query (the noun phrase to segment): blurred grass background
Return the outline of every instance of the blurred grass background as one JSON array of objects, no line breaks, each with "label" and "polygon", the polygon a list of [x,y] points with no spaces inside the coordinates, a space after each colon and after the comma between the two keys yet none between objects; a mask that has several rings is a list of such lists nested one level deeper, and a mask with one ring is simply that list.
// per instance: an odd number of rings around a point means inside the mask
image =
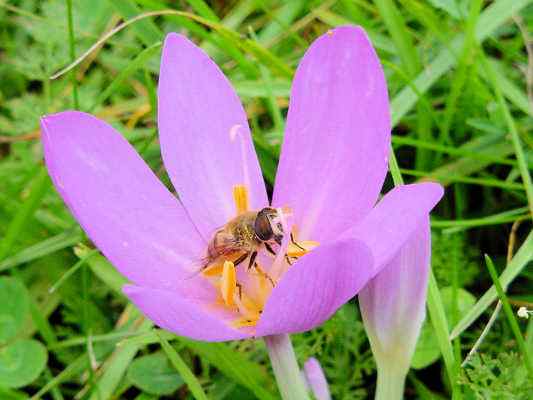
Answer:
[{"label": "blurred grass background", "polygon": [[[216,344],[192,342],[154,329],[120,294],[123,279],[89,243],[55,192],[43,166],[38,121],[41,115],[74,108],[93,113],[114,125],[132,143],[163,180],[168,183],[159,154],[156,125],[156,90],[161,41],[167,31],[183,32],[198,42],[225,71],[245,104],[266,182],[273,183],[292,76],[299,60],[313,39],[335,25],[358,24],[364,27],[375,45],[387,75],[394,124],[393,147],[399,167],[391,165],[395,181],[437,180],[446,186],[446,196],[432,215],[434,279],[429,290],[429,316],[421,335],[406,389],[406,398],[529,399],[533,390],[525,355],[533,353],[533,321],[518,320],[525,346],[521,348],[505,314],[499,315],[474,357],[462,368],[461,363],[480,335],[494,309],[498,297],[483,257],[486,252],[494,263],[514,312],[521,306],[533,308],[533,236],[530,231],[533,200],[530,172],[533,166],[533,0],[330,0],[326,1],[300,0],[175,0],[0,0],[0,399],[8,399],[216,399],[279,399],[261,340]],[[293,337],[299,362],[313,355],[322,362],[335,400],[372,398],[375,384],[375,367],[356,304],[353,300],[319,329]],[[142,18],[102,43],[69,73],[55,80],[48,79],[122,22],[147,12],[173,9],[184,13]],[[387,178],[386,189],[392,188],[393,178]]]}]

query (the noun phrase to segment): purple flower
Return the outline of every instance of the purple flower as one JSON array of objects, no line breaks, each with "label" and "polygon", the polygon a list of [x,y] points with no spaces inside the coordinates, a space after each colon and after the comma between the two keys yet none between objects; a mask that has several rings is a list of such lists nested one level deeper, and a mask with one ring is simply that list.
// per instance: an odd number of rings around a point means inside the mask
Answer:
[{"label": "purple flower", "polygon": [[364,323],[376,362],[378,371],[378,379],[376,395],[376,399],[402,399],[404,384],[425,315],[425,308],[430,260],[430,239],[429,216],[419,222],[418,226],[402,249],[388,262],[384,269],[363,288],[359,294],[359,302]]},{"label": "purple flower", "polygon": [[[256,211],[268,206],[267,195],[242,105],[226,77],[206,54],[183,36],[171,33],[166,37],[162,55],[158,94],[159,107],[158,122],[163,160],[180,201],[169,192],[125,139],[107,124],[85,113],[69,111],[42,118],[42,130],[46,162],[55,186],[86,233],[116,268],[132,282],[123,292],[156,324],[177,334],[201,340],[218,341],[304,331],[323,322],[356,293],[394,257],[443,193],[439,185],[428,183],[398,187],[388,194],[374,207],[387,171],[387,156],[390,146],[390,120],[386,82],[378,59],[364,31],[358,27],[340,27],[316,39],[304,56],[295,75],[272,203],[273,207],[289,207],[292,213],[282,225],[294,234],[296,242],[307,249],[320,244],[315,250],[299,252],[286,235],[274,263],[265,253],[258,256],[261,271],[239,266],[236,275],[231,262],[212,275],[198,272],[198,260],[205,256],[212,234],[245,208]],[[290,268],[284,260],[285,247],[296,262]],[[226,285],[234,279],[240,283],[240,291]]]},{"label": "purple flower", "polygon": [[331,400],[331,396],[329,391],[329,387],[325,376],[321,366],[319,362],[316,358],[312,357],[305,362],[303,372],[304,377],[306,382],[314,396],[318,400]]}]

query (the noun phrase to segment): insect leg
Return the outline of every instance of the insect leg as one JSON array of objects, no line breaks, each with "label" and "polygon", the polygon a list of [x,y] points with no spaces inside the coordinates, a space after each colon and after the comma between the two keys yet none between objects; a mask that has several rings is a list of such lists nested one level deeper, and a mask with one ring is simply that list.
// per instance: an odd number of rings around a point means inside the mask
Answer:
[{"label": "insect leg", "polygon": [[255,251],[253,253],[252,251],[250,258],[248,266],[248,271],[254,266],[255,262],[258,252],[256,251]]},{"label": "insect leg", "polygon": [[[269,244],[265,242],[264,244],[267,251],[273,255],[277,255],[276,254],[272,248]],[[288,264],[291,265],[292,265],[292,263],[288,255],[285,255],[285,258]]]},{"label": "insect leg", "polygon": [[273,280],[269,275],[269,274],[262,269],[256,262],[254,266],[254,267],[259,275],[261,275],[267,278],[273,287],[275,286],[275,284]]},{"label": "insect leg", "polygon": [[306,249],[301,246],[294,240],[294,236],[292,232],[291,231],[290,236],[291,243],[298,247],[300,249],[304,251],[308,251]]},{"label": "insect leg", "polygon": [[269,244],[265,242],[264,244],[266,249],[270,254],[275,255],[276,255],[276,254],[272,248]]},{"label": "insect leg", "polygon": [[246,253],[242,255],[234,261],[234,265],[235,267],[239,265],[241,263],[248,257],[250,253]]}]

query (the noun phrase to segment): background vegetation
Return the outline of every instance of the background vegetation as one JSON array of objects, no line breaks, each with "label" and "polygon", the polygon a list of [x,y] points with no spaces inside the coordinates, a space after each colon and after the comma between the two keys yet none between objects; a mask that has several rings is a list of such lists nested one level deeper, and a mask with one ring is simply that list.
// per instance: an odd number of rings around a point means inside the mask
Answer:
[{"label": "background vegetation", "polygon": [[[116,126],[167,183],[157,143],[155,93],[161,44],[165,31],[185,32],[204,47],[229,76],[246,106],[266,181],[273,184],[292,75],[300,57],[314,38],[333,26],[351,23],[362,25],[370,35],[386,71],[394,121],[393,145],[400,169],[393,169],[397,181],[401,172],[406,182],[432,178],[446,186],[446,194],[432,218],[434,279],[429,287],[429,317],[424,327],[406,389],[406,398],[526,399],[533,391],[525,354],[533,352],[533,322],[501,313],[473,358],[462,368],[461,363],[480,335],[496,305],[497,295],[483,255],[488,253],[508,294],[507,302],[515,313],[519,306],[533,307],[533,236],[530,229],[533,194],[529,172],[533,166],[533,41],[533,8],[531,0],[373,0],[284,1],[278,0],[72,0],[0,0],[0,399],[154,399],[159,398],[278,399],[263,342],[253,341],[213,344],[192,342],[154,329],[119,292],[123,279],[89,243],[57,195],[43,166],[38,124],[40,115],[75,108],[91,112]],[[375,367],[355,300],[351,302],[320,328],[293,338],[300,362],[313,354],[322,362],[335,399],[371,398],[375,383]],[[70,73],[52,81],[49,77],[72,61],[117,24],[145,12],[166,9],[180,10],[191,14],[155,16],[135,22],[100,45]],[[393,186],[389,177],[385,189]]]}]

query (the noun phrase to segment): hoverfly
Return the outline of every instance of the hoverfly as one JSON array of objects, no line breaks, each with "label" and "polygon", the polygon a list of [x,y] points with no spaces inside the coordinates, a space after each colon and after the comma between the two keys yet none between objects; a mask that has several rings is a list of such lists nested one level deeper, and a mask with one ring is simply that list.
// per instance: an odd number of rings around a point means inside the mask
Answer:
[{"label": "hoverfly", "polygon": [[270,207],[266,207],[258,211],[250,211],[242,213],[231,220],[221,228],[216,231],[208,245],[207,254],[203,262],[204,269],[222,259],[234,258],[233,264],[236,266],[249,258],[248,269],[253,268],[259,250],[263,247],[270,253],[275,255],[272,245],[281,245],[284,234],[278,211]]}]

